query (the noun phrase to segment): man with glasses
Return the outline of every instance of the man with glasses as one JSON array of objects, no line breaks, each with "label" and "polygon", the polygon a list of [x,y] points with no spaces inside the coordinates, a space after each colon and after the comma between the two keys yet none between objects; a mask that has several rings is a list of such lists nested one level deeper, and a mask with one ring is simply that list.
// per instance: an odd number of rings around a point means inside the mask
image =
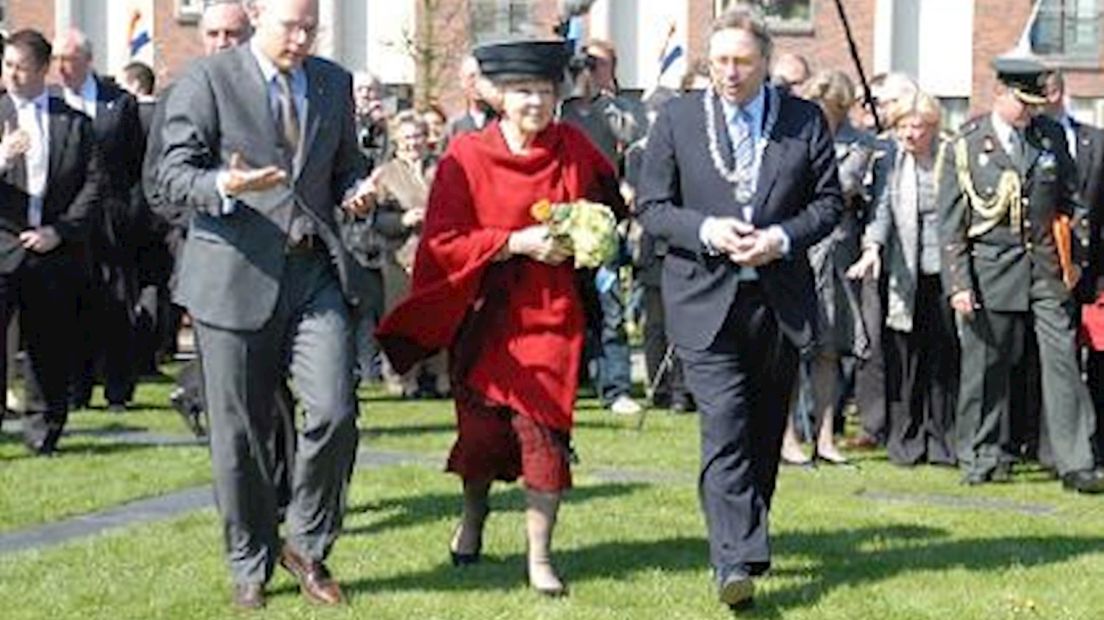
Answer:
[{"label": "man with glasses", "polygon": [[[210,434],[215,486],[237,606],[254,609],[265,605],[265,587],[278,561],[298,579],[302,593],[313,602],[333,606],[345,598],[324,562],[340,531],[358,439],[350,311],[380,292],[369,290],[363,271],[340,242],[335,207],[362,214],[367,205],[366,163],[356,143],[351,75],[332,63],[310,55],[318,26],[318,0],[257,0],[251,7],[255,33],[249,44],[197,61],[181,78],[167,101],[158,184],[167,201],[189,205],[193,214],[181,262],[176,297],[192,314],[204,362],[203,378],[211,423]],[[287,375],[306,409],[295,458],[284,545],[278,531],[276,486],[270,475],[273,393]]]}]

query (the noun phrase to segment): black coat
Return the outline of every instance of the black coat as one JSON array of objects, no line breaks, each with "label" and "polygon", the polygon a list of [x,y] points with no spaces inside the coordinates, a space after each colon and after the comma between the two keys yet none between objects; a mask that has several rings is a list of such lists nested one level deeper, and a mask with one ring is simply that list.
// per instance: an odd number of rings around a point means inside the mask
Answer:
[{"label": "black coat", "polygon": [[[702,91],[685,95],[666,104],[650,132],[637,197],[639,219],[646,231],[669,244],[663,267],[662,286],[669,337],[676,345],[702,351],[713,343],[736,296],[740,268],[724,256],[709,255],[700,240],[698,231],[707,216],[727,217],[740,215],[731,184],[716,171],[709,151]],[[817,311],[811,271],[806,255],[807,248],[830,232],[840,219],[843,205],[832,136],[819,108],[815,104],[783,94],[778,98],[779,114],[764,151],[757,191],[752,200],[754,225],[760,229],[779,224],[792,242],[788,256],[757,269],[765,297],[784,333],[797,349],[807,351],[813,346]],[[732,149],[723,119],[718,121],[719,147],[728,167],[732,167]],[[715,105],[716,119],[724,118],[719,104]]]},{"label": "black coat", "polygon": [[[46,193],[43,204],[42,225],[53,226],[61,238],[62,245],[48,255],[72,257],[74,249],[87,238],[89,218],[100,198],[102,171],[90,120],[57,98],[49,98],[49,162]],[[27,213],[26,170],[24,160],[20,159],[0,176],[0,273],[13,273],[28,256],[18,240],[18,234],[28,229]],[[7,95],[0,97],[0,123],[16,124],[17,113],[12,99]]]}]

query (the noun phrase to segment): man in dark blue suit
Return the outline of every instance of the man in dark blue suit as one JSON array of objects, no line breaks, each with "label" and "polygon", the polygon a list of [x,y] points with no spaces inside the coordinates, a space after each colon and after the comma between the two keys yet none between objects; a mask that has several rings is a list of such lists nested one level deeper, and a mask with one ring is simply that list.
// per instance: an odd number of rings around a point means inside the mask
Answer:
[{"label": "man in dark blue suit", "polygon": [[751,603],[754,578],[769,569],[768,514],[776,479],[782,434],[800,354],[808,354],[815,345],[815,296],[805,250],[832,230],[841,215],[842,197],[835,164],[832,137],[817,106],[764,85],[772,44],[763,21],[753,9],[738,5],[717,19],[708,45],[712,88],[678,98],[663,109],[650,133],[639,194],[639,218],[646,230],[669,244],[662,275],[668,333],[684,365],[685,380],[701,411],[702,464],[699,491],[709,534],[711,557],[721,602],[738,609]]}]

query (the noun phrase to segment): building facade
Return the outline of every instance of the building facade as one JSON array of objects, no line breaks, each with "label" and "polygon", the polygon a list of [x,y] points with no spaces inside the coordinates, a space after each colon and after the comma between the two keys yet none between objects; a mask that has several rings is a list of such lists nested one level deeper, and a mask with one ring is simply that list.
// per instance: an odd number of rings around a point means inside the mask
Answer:
[{"label": "building facade", "polygon": [[[841,0],[866,76],[898,70],[914,75],[922,87],[941,99],[955,122],[989,105],[994,81],[989,65],[992,58],[1024,43],[1050,65],[1065,71],[1073,111],[1085,120],[1104,125],[1104,48],[1101,44],[1102,0]],[[423,100],[433,100],[450,112],[463,106],[455,76],[460,61],[474,43],[519,33],[550,34],[559,21],[562,0],[320,0],[320,32],[317,51],[355,70],[367,70]],[[134,57],[153,64],[162,83],[172,79],[188,61],[200,54],[197,23],[203,0],[0,0],[0,25],[9,30],[32,26],[49,34],[73,25],[89,33],[99,71],[113,74]],[[673,86],[694,60],[703,59],[712,18],[733,0],[597,0],[573,30],[579,37],[610,39],[619,51],[618,79],[623,88],[643,93],[661,83]],[[778,50],[803,53],[815,68],[844,68],[857,77],[836,0],[757,0],[768,13]],[[151,42],[133,50],[142,32]]]}]

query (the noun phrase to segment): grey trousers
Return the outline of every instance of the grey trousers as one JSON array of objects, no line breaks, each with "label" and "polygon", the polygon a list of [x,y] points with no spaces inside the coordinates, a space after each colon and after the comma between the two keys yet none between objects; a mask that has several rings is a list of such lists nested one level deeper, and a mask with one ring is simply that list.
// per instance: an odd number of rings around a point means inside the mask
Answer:
[{"label": "grey trousers", "polygon": [[216,500],[224,529],[224,539],[233,580],[238,583],[264,583],[270,578],[280,553],[274,456],[268,446],[277,421],[273,413],[274,387],[288,375],[305,410],[291,480],[291,499],[287,509],[286,535],[289,546],[313,561],[325,559],[341,528],[347,487],[351,477],[358,440],[352,337],[348,309],[324,254],[289,255],[282,277],[280,295],[272,318],[256,332],[227,330],[199,323],[196,330],[204,357],[203,378],[210,419],[210,440]]},{"label": "grey trousers", "polygon": [[[962,352],[961,377],[957,416],[957,447],[960,466],[967,471],[988,472],[1010,457],[1010,399],[1013,366],[1022,353],[1024,331],[1029,313],[988,311],[983,309],[976,312],[972,319],[960,320]],[[1095,431],[1095,412],[1086,386],[1080,379],[1076,353],[1074,328],[1069,304],[1053,298],[1032,299],[1030,310],[1038,343],[1042,379],[1043,407],[1058,472],[1062,474],[1092,468],[1094,464],[1091,440]]]}]

